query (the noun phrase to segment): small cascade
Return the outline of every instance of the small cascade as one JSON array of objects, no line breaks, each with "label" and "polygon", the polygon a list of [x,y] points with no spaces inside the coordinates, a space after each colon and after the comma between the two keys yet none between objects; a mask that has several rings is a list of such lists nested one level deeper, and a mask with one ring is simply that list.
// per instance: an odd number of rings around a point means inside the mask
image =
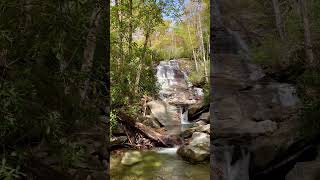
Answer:
[{"label": "small cascade", "polygon": [[180,109],[180,113],[181,123],[182,125],[186,124],[190,124],[190,122],[188,120],[188,108],[183,106],[181,106]]}]

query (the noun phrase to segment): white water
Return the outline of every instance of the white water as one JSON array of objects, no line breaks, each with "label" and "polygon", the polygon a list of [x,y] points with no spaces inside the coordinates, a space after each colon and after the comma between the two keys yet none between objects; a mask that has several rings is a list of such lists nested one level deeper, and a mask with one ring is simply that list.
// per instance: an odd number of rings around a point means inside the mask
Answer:
[{"label": "white water", "polygon": [[176,153],[178,149],[178,147],[173,147],[171,148],[161,148],[156,150],[157,153],[162,154],[176,155]]},{"label": "white water", "polygon": [[182,125],[187,124],[191,124],[188,120],[188,108],[186,107],[181,106],[180,109],[181,114],[180,112],[181,123]]}]

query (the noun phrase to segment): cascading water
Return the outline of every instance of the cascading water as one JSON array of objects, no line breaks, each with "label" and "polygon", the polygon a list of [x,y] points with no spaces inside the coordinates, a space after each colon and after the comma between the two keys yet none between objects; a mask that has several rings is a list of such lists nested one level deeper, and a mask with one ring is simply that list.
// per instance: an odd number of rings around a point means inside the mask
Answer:
[{"label": "cascading water", "polygon": [[188,76],[186,72],[180,69],[179,62],[176,60],[171,60],[167,61],[161,61],[157,67],[157,72],[156,74],[158,83],[160,88],[159,95],[160,99],[165,102],[172,105],[176,106],[177,112],[179,115],[181,125],[190,124],[188,120],[188,109],[189,105],[196,103],[199,98],[203,97],[203,90],[200,88],[193,87],[192,83],[188,80]]}]

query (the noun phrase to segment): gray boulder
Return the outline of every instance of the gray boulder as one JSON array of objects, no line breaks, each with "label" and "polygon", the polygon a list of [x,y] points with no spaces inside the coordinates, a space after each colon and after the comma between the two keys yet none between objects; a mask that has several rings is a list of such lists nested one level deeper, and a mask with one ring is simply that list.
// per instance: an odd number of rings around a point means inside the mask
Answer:
[{"label": "gray boulder", "polygon": [[193,163],[200,162],[205,160],[209,158],[210,154],[210,150],[209,146],[210,140],[210,135],[200,132],[194,132],[191,138],[189,145],[182,146],[178,149],[177,153],[184,159]]}]

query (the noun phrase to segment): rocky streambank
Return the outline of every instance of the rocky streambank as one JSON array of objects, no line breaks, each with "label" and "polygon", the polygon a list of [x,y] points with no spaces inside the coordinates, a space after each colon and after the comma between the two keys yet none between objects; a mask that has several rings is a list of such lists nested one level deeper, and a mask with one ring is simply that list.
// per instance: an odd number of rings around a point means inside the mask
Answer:
[{"label": "rocky streambank", "polygon": [[[211,95],[213,100],[210,106],[212,114],[211,123],[213,129],[211,139],[212,150],[211,157],[211,166],[214,172],[212,179],[222,180],[277,179],[293,179],[291,174],[295,174],[300,170],[305,169],[305,165],[297,164],[294,169],[290,172],[294,165],[298,161],[304,161],[305,154],[309,151],[307,142],[301,134],[301,124],[299,121],[299,112],[301,108],[301,101],[297,94],[297,90],[294,84],[279,82],[266,74],[258,65],[252,64],[247,57],[237,53],[239,46],[235,45],[240,43],[235,40],[227,46],[223,46],[223,36],[233,36],[222,30],[220,33],[216,33],[218,37],[217,41],[221,40],[220,46],[214,56],[214,60],[211,64],[213,71],[211,75],[211,81],[214,85]],[[313,161],[313,169],[318,167]]]}]

